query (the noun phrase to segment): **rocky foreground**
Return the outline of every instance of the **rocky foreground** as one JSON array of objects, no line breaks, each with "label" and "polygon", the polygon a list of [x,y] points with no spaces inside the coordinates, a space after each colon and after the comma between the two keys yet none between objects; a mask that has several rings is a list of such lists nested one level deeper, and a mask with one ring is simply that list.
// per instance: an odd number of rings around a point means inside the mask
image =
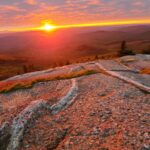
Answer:
[{"label": "rocky foreground", "polygon": [[137,55],[135,56],[127,56],[114,60],[99,60],[80,64],[76,64],[53,69],[16,76],[0,82],[0,150],[50,150],[54,149],[61,150],[139,150],[150,150],[150,76],[149,72],[150,68],[150,55]]}]

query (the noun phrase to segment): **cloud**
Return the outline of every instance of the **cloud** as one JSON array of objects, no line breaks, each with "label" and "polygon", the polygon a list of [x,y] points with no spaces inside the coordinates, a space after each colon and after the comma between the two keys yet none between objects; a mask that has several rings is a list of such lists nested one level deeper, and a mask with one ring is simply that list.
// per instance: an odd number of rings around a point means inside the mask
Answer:
[{"label": "cloud", "polygon": [[25,2],[30,5],[34,5],[37,4],[36,0],[26,0]]},{"label": "cloud", "polygon": [[44,20],[51,20],[56,24],[61,25],[68,24],[87,23],[91,23],[105,21],[121,20],[132,19],[150,18],[150,10],[149,12],[150,4],[150,0],[114,0],[116,1],[110,0],[22,0],[24,1],[16,0],[11,0],[9,1],[0,1],[0,14],[1,18],[0,25],[3,26],[10,24],[12,26],[39,26],[41,21]]},{"label": "cloud", "polygon": [[15,6],[6,5],[4,6],[0,6],[0,12],[7,12],[5,13],[15,11],[17,12],[23,10]]}]

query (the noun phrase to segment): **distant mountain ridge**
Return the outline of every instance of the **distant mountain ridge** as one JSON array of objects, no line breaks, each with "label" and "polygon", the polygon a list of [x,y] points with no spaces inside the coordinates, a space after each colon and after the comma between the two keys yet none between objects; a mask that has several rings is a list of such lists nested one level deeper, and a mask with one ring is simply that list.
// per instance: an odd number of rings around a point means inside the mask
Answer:
[{"label": "distant mountain ridge", "polygon": [[[150,25],[140,25],[138,26],[130,26],[106,28],[99,27],[89,28],[81,28],[65,29],[57,30],[52,32],[34,31],[23,32],[2,34],[0,37],[0,53],[9,53],[23,55],[38,57],[39,59],[39,56],[44,59],[54,59],[51,57],[56,56],[64,58],[66,57],[71,58],[78,57],[91,54],[95,55],[104,53],[114,52],[118,51],[120,47],[121,41],[126,40],[133,50],[134,49],[137,51],[145,49],[149,46],[148,41],[150,41]],[[80,50],[81,46],[87,47],[87,54],[85,49],[81,55]],[[148,42],[142,42],[146,40]],[[91,49],[92,52],[90,52],[90,47]]]}]

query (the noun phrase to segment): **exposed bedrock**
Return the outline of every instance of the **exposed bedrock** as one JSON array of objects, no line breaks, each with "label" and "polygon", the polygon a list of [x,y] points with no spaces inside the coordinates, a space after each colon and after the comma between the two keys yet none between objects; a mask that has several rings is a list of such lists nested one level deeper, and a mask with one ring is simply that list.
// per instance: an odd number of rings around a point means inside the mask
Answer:
[{"label": "exposed bedrock", "polygon": [[150,87],[144,85],[129,78],[121,75],[113,71],[110,71],[103,67],[100,63],[96,63],[97,65],[100,69],[100,70],[109,75],[124,81],[128,83],[133,85],[143,91],[147,93],[150,93]]},{"label": "exposed bedrock", "polygon": [[5,150],[6,149],[9,142],[10,136],[11,136],[10,133],[10,126],[8,122],[5,122],[0,129],[0,150]]},{"label": "exposed bedrock", "polygon": [[46,102],[43,100],[39,100],[31,102],[31,104],[26,108],[15,118],[14,118],[11,129],[11,135],[10,142],[8,146],[7,150],[16,150],[18,149],[20,145],[20,141],[22,140],[24,131],[30,126],[31,126],[31,125],[40,114],[41,110],[46,109],[44,108],[48,108],[46,106]]},{"label": "exposed bedrock", "polygon": [[34,124],[36,119],[43,114],[48,111],[51,114],[55,114],[68,107],[72,103],[75,98],[77,93],[78,87],[77,83],[75,79],[72,79],[72,86],[67,95],[63,97],[60,101],[55,104],[51,106],[49,105],[47,101],[41,100],[37,100],[30,103],[30,105],[25,108],[18,116],[13,119],[13,121],[10,132],[9,132],[11,136],[10,139],[10,141],[8,145],[7,150],[18,150],[22,139],[23,139],[24,132]]},{"label": "exposed bedrock", "polygon": [[72,79],[72,86],[70,90],[65,97],[64,97],[56,104],[55,104],[51,107],[52,111],[52,114],[56,114],[57,113],[63,109],[64,109],[70,105],[74,100],[77,94],[78,86],[77,85],[77,81],[74,79]]},{"label": "exposed bedrock", "polygon": [[[4,81],[7,84],[11,84],[10,88],[7,92],[0,94],[0,112],[1,116],[0,121],[0,150],[17,150],[23,147],[27,149],[31,146],[35,146],[40,140],[41,144],[41,147],[46,145],[48,149],[58,149],[63,147],[68,140],[68,136],[76,140],[78,135],[78,143],[82,137],[85,148],[88,144],[90,139],[94,136],[100,136],[100,140],[98,142],[102,139],[109,136],[110,134],[108,129],[112,129],[116,127],[115,134],[119,127],[122,129],[130,127],[131,128],[130,132],[134,134],[133,143],[137,132],[139,131],[138,135],[144,136],[144,142],[142,142],[137,138],[139,142],[139,147],[143,146],[145,143],[148,148],[147,140],[148,134],[146,128],[148,121],[148,115],[149,95],[150,91],[149,82],[150,81],[149,74],[141,74],[139,69],[141,66],[141,62],[133,62],[133,59],[125,59],[128,63],[128,65],[124,64],[120,61],[112,60],[102,60],[79,64],[76,64],[54,69],[55,70],[49,70],[17,76]],[[23,89],[22,85],[13,91],[13,87],[17,81],[18,83],[23,82],[23,86],[27,86],[29,81],[35,85],[31,88],[27,87],[29,89]],[[41,138],[36,143],[26,140],[30,137],[36,141],[36,136],[31,136],[37,133]],[[107,139],[108,146],[112,147],[113,144],[109,144],[112,139]],[[47,116],[45,123],[43,123],[41,118]],[[46,140],[42,139],[44,134],[46,138],[50,137],[52,138]],[[103,127],[112,125],[112,128],[108,127],[103,131]],[[125,134],[129,139],[125,140],[130,143],[130,139],[131,137]],[[146,68],[148,65],[148,60],[144,61]],[[101,126],[101,129],[94,128],[97,126]],[[41,130],[41,125],[45,126],[42,131]],[[0,91],[1,89],[3,84],[0,84]],[[119,134],[118,137],[113,136],[117,141]],[[73,148],[77,145],[81,145],[75,143]],[[28,147],[24,147],[20,144],[23,144]],[[42,144],[43,141],[48,143]],[[39,132],[44,133],[40,135]],[[124,133],[124,131],[118,131]],[[132,130],[134,125],[134,130]]]}]

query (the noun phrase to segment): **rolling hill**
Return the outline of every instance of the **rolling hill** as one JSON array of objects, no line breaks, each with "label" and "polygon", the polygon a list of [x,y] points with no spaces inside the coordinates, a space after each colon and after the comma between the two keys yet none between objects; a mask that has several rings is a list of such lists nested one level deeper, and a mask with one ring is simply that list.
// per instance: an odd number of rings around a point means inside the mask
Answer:
[{"label": "rolling hill", "polygon": [[[51,67],[61,66],[67,63],[81,62],[86,59],[89,60],[95,57],[99,57],[109,55],[109,57],[116,57],[120,48],[121,43],[123,40],[127,41],[128,47],[132,48],[136,53],[140,53],[144,50],[149,50],[150,44],[150,25],[141,25],[137,26],[127,26],[119,27],[121,26],[109,27],[74,28],[70,29],[62,29],[51,32],[35,31],[22,32],[14,33],[4,33],[0,35],[0,56],[6,57],[5,62],[2,58],[0,61],[0,66],[2,71],[4,69],[6,73],[4,73],[1,71],[2,79],[7,75],[2,75],[7,73],[6,68],[15,68],[11,72],[18,74],[22,73],[22,69],[24,65],[30,66],[34,66],[35,70],[31,69],[31,71],[45,69]],[[13,63],[9,60],[14,60]],[[9,64],[14,64],[13,66],[11,65]],[[13,74],[8,75],[9,76]]]}]

